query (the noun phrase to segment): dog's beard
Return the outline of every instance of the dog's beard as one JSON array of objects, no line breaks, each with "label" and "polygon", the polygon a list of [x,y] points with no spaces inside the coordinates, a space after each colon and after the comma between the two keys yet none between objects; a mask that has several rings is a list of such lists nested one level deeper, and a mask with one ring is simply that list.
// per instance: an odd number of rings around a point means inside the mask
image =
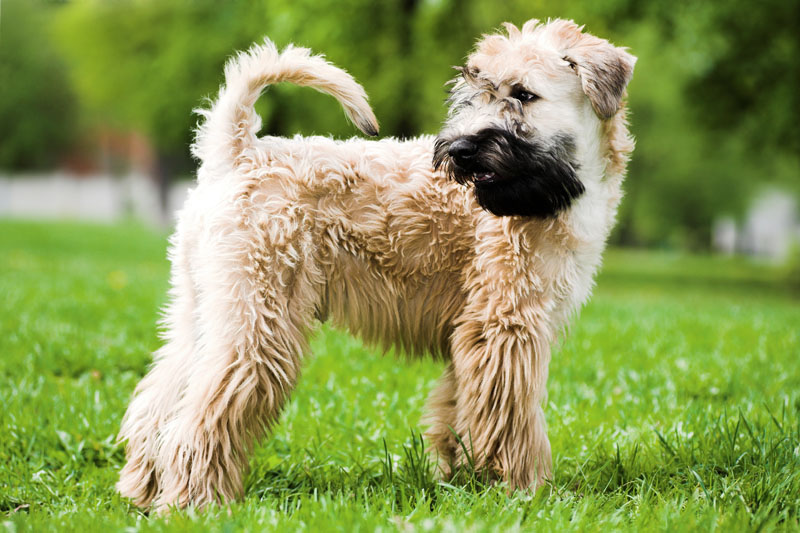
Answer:
[{"label": "dog's beard", "polygon": [[520,137],[503,128],[488,128],[464,138],[477,146],[477,153],[466,161],[457,162],[449,153],[450,146],[455,139],[436,138],[433,159],[434,168],[443,170],[449,177],[462,184],[474,183],[474,195],[481,207],[497,216],[529,216],[543,218],[554,216],[571,205],[572,201],[581,195],[585,190],[576,173],[577,164],[572,161],[574,142],[569,135],[559,135],[547,146]]}]

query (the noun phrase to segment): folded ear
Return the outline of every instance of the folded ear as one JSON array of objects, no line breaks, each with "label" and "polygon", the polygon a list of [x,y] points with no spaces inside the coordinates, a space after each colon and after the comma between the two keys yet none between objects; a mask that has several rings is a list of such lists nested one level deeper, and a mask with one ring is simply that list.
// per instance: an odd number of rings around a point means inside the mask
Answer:
[{"label": "folded ear", "polygon": [[615,47],[603,39],[591,38],[566,51],[565,59],[580,77],[583,90],[588,97],[595,111],[601,119],[610,119],[618,110],[625,90],[632,77],[636,58],[623,49]]}]

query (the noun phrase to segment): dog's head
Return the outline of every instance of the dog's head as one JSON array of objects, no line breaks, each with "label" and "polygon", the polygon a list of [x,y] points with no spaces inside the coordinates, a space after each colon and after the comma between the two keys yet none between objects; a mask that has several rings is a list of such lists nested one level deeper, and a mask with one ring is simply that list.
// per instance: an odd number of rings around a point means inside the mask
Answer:
[{"label": "dog's head", "polygon": [[520,29],[510,24],[505,25],[507,33],[487,36],[480,41],[453,83],[448,119],[436,141],[433,160],[434,166],[459,183],[473,185],[477,201],[484,209],[498,216],[511,215],[549,217],[569,207],[586,190],[584,180],[602,177],[603,121],[612,120],[620,108],[626,87],[632,75],[635,58],[624,50],[615,47],[606,41],[582,32],[582,28],[570,21],[556,20],[543,25],[532,19]]}]

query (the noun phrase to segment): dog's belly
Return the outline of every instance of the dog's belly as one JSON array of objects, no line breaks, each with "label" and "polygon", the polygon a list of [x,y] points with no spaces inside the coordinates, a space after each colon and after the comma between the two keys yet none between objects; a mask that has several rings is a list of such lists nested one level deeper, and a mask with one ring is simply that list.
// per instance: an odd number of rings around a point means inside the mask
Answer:
[{"label": "dog's belly", "polygon": [[402,278],[393,276],[391,272],[377,267],[363,256],[343,252],[338,254],[329,274],[323,301],[324,313],[335,326],[346,328],[369,343],[388,349],[394,346],[407,355],[417,356],[428,354],[438,358],[450,358],[450,338],[455,318],[463,308],[465,299],[462,284],[455,273],[442,271],[429,275],[415,275]]}]

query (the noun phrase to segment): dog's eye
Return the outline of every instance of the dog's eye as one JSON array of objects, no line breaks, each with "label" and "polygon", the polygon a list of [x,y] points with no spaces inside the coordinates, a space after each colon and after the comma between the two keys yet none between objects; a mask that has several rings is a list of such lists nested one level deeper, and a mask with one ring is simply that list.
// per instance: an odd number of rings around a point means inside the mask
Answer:
[{"label": "dog's eye", "polygon": [[513,88],[509,96],[523,103],[531,102],[539,99],[539,96],[521,87],[518,86]]}]

